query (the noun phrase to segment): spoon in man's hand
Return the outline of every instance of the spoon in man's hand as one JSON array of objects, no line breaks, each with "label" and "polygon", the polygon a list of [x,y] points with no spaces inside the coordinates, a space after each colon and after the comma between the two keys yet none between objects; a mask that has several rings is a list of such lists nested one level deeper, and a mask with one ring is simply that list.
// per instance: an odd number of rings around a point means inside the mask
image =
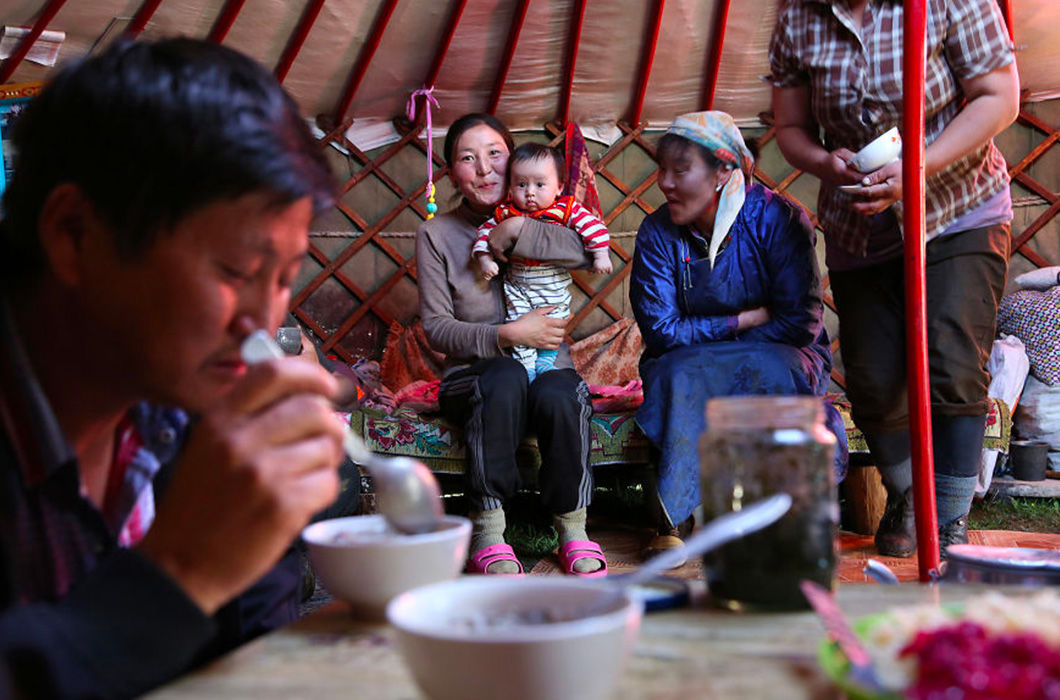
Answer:
[{"label": "spoon in man's hand", "polygon": [[[352,461],[365,467],[373,478],[379,510],[389,525],[400,533],[415,534],[434,530],[440,522],[444,513],[438,481],[426,466],[419,461],[406,457],[387,458],[374,454],[347,424],[344,431],[343,448]],[[246,338],[241,347],[242,358],[248,365],[285,356],[281,348],[265,330],[257,330]]]}]

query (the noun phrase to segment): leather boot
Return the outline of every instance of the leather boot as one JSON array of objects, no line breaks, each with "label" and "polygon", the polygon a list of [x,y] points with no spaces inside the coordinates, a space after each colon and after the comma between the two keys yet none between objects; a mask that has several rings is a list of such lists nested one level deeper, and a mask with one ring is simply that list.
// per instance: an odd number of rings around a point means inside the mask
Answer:
[{"label": "leather boot", "polygon": [[939,527],[939,539],[940,555],[943,560],[947,558],[947,547],[956,544],[967,544],[969,541],[967,529],[967,517],[961,517],[944,526]]},{"label": "leather boot", "polygon": [[916,549],[915,517],[912,488],[901,493],[888,489],[887,503],[875,536],[875,543],[879,555],[906,558],[912,556]]}]

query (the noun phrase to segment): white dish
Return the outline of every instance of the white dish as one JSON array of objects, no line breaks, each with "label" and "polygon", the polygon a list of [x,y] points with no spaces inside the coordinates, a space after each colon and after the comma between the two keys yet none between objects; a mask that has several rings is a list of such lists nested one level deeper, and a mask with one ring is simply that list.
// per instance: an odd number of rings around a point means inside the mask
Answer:
[{"label": "white dish", "polygon": [[896,126],[892,128],[872,141],[856,153],[849,163],[851,167],[863,173],[872,172],[894,161],[900,157],[902,148],[902,140]]},{"label": "white dish", "polygon": [[322,583],[332,594],[351,603],[353,614],[358,617],[377,620],[385,619],[385,606],[395,596],[415,587],[456,578],[465,564],[472,525],[466,517],[444,516],[438,529],[432,532],[409,535],[389,530],[382,515],[366,515],[325,520],[310,525],[303,530],[302,536],[306,543],[311,562]]},{"label": "white dish", "polygon": [[[387,618],[396,631],[397,640],[405,661],[425,696],[434,700],[556,700],[568,698],[599,700],[610,695],[635,644],[642,613],[642,603],[625,591],[617,597],[605,582],[575,580],[570,577],[534,577],[522,579],[488,576],[470,576],[409,591],[395,598],[387,608]],[[579,611],[598,608],[601,597],[612,603],[590,617],[579,616]]]}]

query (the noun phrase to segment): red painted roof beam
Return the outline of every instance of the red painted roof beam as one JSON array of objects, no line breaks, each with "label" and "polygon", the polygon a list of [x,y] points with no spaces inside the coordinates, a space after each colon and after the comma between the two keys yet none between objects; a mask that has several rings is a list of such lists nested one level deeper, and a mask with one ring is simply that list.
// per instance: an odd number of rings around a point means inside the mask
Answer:
[{"label": "red painted roof beam", "polygon": [[642,57],[642,62],[640,74],[631,114],[630,124],[634,127],[638,125],[641,119],[643,105],[659,36],[662,16],[666,0],[655,0],[655,6],[645,52]]},{"label": "red painted roof beam", "polygon": [[463,12],[467,4],[467,0],[457,0],[450,15],[446,30],[441,43],[437,50],[428,75],[424,83],[424,87],[430,87],[434,85],[436,81],[449,48]]},{"label": "red painted roof beam", "polygon": [[724,43],[731,0],[720,0],[716,8],[711,44],[709,48],[707,65],[704,74],[704,84],[701,99],[701,109],[706,110],[713,109],[714,101],[720,68],[720,64]]},{"label": "red painted roof beam", "polygon": [[524,24],[530,0],[520,0],[513,19],[499,72],[495,81],[487,111],[491,114],[495,114],[514,55],[521,31]]},{"label": "red painted roof beam", "polygon": [[274,71],[274,75],[278,82],[283,82],[295,59],[305,42],[326,0],[310,0],[298,25],[292,35]]},{"label": "red painted roof beam", "polygon": [[237,16],[244,4],[246,0],[228,0],[221,13],[218,17],[208,36],[208,40],[218,44],[222,43],[225,37],[232,26]]},{"label": "red painted roof beam", "polygon": [[370,33],[364,44],[352,71],[343,94],[333,116],[335,124],[342,122],[351,105],[357,90],[375,53],[379,46],[383,35],[397,4],[397,0],[387,0],[381,8]]},{"label": "red painted roof beam", "polygon": [[65,0],[49,0],[28,35],[23,38],[12,55],[5,61],[0,71],[0,84],[8,82],[16,70],[28,53],[30,49],[65,3]]},{"label": "red painted roof beam", "polygon": [[573,85],[573,80],[586,6],[586,0],[576,0],[572,19],[571,30],[568,41],[568,48],[566,60],[565,81],[561,91],[559,110],[559,120],[562,127],[568,124],[570,103]]},{"label": "red painted roof beam", "polygon": [[999,0],[999,5],[1008,29],[1010,40],[1014,41],[1014,33],[1012,7],[1012,3],[1011,0]]},{"label": "red painted roof beam", "polygon": [[163,0],[145,0],[125,30],[125,34],[129,37],[133,39],[137,38],[142,32]]}]

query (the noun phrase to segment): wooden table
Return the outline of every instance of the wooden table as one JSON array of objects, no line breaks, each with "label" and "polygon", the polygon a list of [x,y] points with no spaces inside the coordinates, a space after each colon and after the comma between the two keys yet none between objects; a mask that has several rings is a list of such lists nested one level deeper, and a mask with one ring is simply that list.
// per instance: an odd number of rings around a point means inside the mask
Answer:
[{"label": "wooden table", "polygon": [[[816,659],[818,645],[826,636],[814,613],[738,614],[697,605],[686,609],[645,614],[634,656],[618,684],[615,699],[726,698],[837,699],[842,696],[818,667]],[[384,624],[374,625],[352,620],[344,603],[334,602],[293,624],[257,640],[153,693],[152,698],[251,698],[255,700],[278,698],[413,700],[420,696],[395,644],[393,630]],[[838,603],[852,617],[883,611],[897,605],[959,601],[987,587],[952,584],[930,587],[918,584],[887,586],[866,584],[841,586]]]}]

